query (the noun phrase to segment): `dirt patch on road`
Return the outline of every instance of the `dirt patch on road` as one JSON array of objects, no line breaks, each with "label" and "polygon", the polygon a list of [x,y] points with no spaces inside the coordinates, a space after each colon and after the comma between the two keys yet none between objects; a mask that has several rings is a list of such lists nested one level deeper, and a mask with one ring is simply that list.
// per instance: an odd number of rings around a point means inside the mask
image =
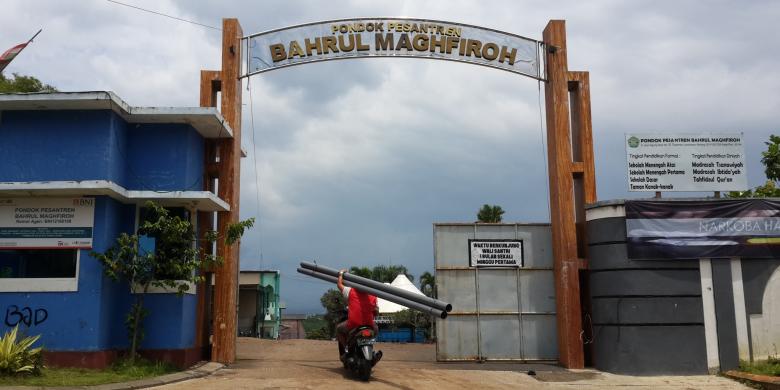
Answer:
[{"label": "dirt patch on road", "polygon": [[[531,371],[568,373],[558,365],[538,363],[494,362],[481,363],[473,362],[436,362],[436,350],[434,344],[409,343],[376,343],[376,350],[383,350],[382,366],[425,368],[444,370],[473,370],[526,372]],[[309,362],[337,362],[337,347],[335,342],[319,340],[282,340],[278,341],[247,338],[240,338],[237,352],[238,360],[237,364],[253,364],[248,361],[287,361],[291,360]]]},{"label": "dirt patch on road", "polygon": [[[249,338],[240,338],[237,348],[237,354],[238,360],[295,360],[330,361],[338,358],[337,344],[333,341],[315,340],[269,340]],[[377,343],[377,348],[384,351],[383,361],[430,362],[435,362],[435,346],[431,344],[421,344]]]},{"label": "dirt patch on road", "polygon": [[[301,340],[284,340],[280,341],[240,338],[237,346],[238,358],[237,362],[209,377],[168,385],[164,389],[187,390],[203,389],[228,390],[271,388],[282,389],[428,389],[570,389],[574,386],[592,389],[725,389],[744,388],[738,384],[719,377],[638,377],[618,376],[587,370],[566,370],[554,365],[506,363],[435,363],[435,346],[428,344],[377,344],[377,348],[383,350],[385,356],[375,368],[370,383],[353,380],[342,367],[338,360],[336,343],[329,341]],[[528,376],[529,369],[535,371],[535,376]]]}]

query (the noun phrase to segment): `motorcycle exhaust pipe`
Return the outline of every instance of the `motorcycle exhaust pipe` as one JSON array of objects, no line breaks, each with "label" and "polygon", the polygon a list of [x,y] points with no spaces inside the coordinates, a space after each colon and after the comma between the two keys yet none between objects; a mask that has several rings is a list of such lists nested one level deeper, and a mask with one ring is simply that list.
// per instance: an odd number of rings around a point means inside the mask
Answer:
[{"label": "motorcycle exhaust pipe", "polygon": [[[385,291],[380,290],[347,280],[343,280],[343,285],[355,288],[361,291],[415,310],[443,319],[447,318],[447,312],[413,301],[397,296]],[[339,278],[328,275],[309,269],[301,268],[297,268],[297,272],[329,282],[336,284]]]},{"label": "motorcycle exhaust pipe", "polygon": [[[452,305],[442,301],[395,287],[379,282],[345,272],[343,275],[343,281],[349,281],[379,290],[428,306],[435,308],[442,311],[449,312],[452,310]],[[338,277],[339,271],[328,267],[309,262],[300,262],[301,267],[330,276]]]}]

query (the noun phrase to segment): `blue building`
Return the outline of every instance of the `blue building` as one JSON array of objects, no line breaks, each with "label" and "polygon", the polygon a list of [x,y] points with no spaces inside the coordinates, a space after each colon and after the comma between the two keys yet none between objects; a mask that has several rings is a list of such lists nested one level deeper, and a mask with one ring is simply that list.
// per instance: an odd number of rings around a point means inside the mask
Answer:
[{"label": "blue building", "polygon": [[[120,232],[134,233],[146,201],[152,200],[192,220],[195,227],[198,212],[226,211],[230,206],[215,194],[204,190],[205,143],[208,139],[232,138],[232,131],[215,108],[183,108],[131,107],[111,92],[78,92],[0,95],[0,267],[0,315],[4,315],[0,334],[17,325],[27,334],[40,334],[48,364],[100,367],[110,363],[129,344],[124,319],[133,300],[131,285],[106,278],[100,263],[89,254],[93,250],[101,252],[112,246]],[[193,286],[182,296],[161,289],[147,296],[145,302],[151,314],[145,319],[145,337],[140,348],[149,356],[166,359],[183,367],[201,358],[202,337],[195,334],[209,328],[196,320],[199,294],[206,294]]]}]

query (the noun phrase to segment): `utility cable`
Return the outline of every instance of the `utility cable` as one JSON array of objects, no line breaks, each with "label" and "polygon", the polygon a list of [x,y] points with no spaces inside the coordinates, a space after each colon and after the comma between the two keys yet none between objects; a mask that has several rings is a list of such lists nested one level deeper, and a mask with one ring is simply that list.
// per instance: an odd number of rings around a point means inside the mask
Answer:
[{"label": "utility cable", "polygon": [[170,15],[159,12],[128,4],[113,0],[106,0],[106,1],[127,7],[154,14],[165,17],[184,22],[204,27],[212,29],[219,31],[222,31],[222,29],[212,26],[184,19]]},{"label": "utility cable", "polygon": [[547,205],[548,217],[548,221],[551,221],[551,208],[549,196],[550,187],[547,158],[547,153],[545,129],[543,114],[542,110],[541,95],[541,81],[537,81],[538,87],[538,105],[539,113],[540,135],[542,143],[542,153],[544,164],[543,163],[545,175],[544,176],[547,183],[547,188],[548,194],[545,198]]},{"label": "utility cable", "polygon": [[254,110],[253,97],[251,85],[252,83],[250,78],[247,82],[247,88],[249,93],[250,107],[250,121],[252,132],[253,163],[254,163],[257,207],[257,223],[259,236],[258,240],[260,249],[260,266],[261,270],[264,261],[263,256],[262,227],[260,190],[259,183],[259,169],[257,161],[256,134],[254,120]]}]

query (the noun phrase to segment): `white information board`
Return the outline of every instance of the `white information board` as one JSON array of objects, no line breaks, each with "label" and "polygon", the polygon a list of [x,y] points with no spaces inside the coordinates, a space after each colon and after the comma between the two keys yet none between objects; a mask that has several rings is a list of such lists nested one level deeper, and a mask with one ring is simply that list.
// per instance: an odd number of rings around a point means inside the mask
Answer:
[{"label": "white information board", "polygon": [[639,192],[682,191],[743,191],[748,189],[742,134],[625,134],[627,160],[628,184],[629,191]]},{"label": "white information board", "polygon": [[0,200],[0,249],[74,248],[92,249],[95,198],[6,198]]},{"label": "white information board", "polygon": [[469,261],[471,267],[523,267],[523,244],[522,240],[505,239],[481,239],[477,240],[473,239],[468,241],[469,245]]}]

